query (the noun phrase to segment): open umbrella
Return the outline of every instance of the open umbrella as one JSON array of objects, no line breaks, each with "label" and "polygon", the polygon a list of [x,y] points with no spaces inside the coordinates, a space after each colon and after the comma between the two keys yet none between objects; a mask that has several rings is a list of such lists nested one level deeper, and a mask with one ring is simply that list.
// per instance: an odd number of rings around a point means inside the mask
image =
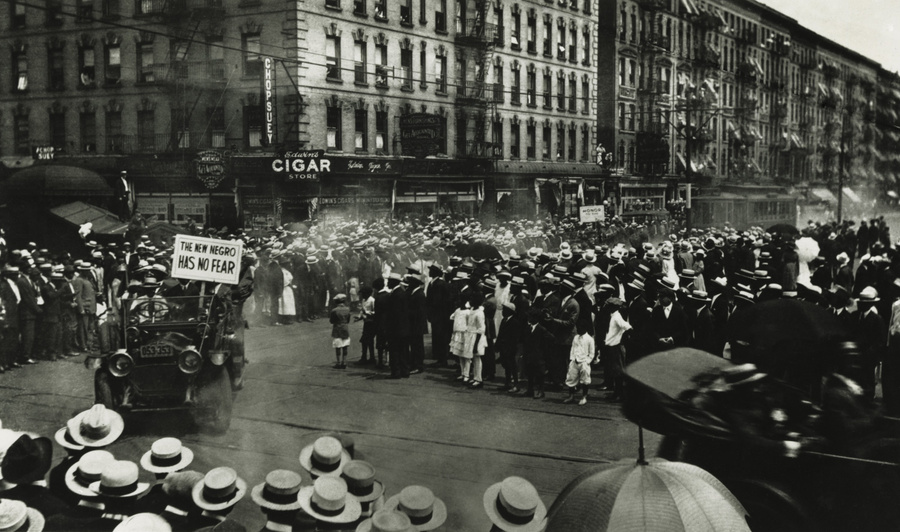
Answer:
[{"label": "open umbrella", "polygon": [[795,226],[788,224],[781,223],[783,224],[777,224],[767,229],[767,232],[773,235],[779,234],[784,235],[792,236],[799,235],[800,233],[799,229]]},{"label": "open umbrella", "polygon": [[691,531],[749,531],[744,508],[725,486],[705,470],[690,464],[655,458],[648,461],[642,459],[614,466],[598,466],[587,471],[568,484],[559,495],[549,510],[545,532],[655,531],[664,532]]},{"label": "open umbrella", "polygon": [[458,253],[460,257],[469,257],[475,260],[493,260],[495,259],[502,260],[502,256],[497,248],[483,241],[476,241],[473,243],[460,249]]}]

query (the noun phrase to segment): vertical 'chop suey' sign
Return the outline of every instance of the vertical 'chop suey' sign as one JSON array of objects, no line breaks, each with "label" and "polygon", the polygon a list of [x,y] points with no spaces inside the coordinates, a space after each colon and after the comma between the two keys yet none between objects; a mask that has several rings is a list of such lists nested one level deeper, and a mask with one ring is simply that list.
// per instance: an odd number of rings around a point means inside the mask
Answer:
[{"label": "vertical 'chop suey' sign", "polygon": [[276,142],[277,134],[275,95],[275,83],[276,73],[275,62],[270,56],[263,59],[263,99],[265,120],[264,139],[267,146],[271,146]]}]

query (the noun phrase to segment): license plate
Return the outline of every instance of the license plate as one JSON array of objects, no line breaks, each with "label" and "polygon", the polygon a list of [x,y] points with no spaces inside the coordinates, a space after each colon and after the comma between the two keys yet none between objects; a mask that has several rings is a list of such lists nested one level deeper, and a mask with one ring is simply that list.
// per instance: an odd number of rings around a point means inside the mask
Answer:
[{"label": "license plate", "polygon": [[173,354],[171,345],[159,344],[153,344],[149,345],[141,346],[141,358],[156,358],[169,357]]}]

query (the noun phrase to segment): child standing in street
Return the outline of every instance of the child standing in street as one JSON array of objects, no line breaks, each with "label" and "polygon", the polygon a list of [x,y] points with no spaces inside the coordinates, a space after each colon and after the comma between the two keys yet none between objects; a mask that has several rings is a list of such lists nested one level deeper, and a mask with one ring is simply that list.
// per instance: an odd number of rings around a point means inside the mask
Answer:
[{"label": "child standing in street", "polygon": [[348,349],[350,342],[349,330],[350,316],[350,310],[346,303],[346,294],[336,294],[333,298],[335,305],[330,314],[330,322],[332,325],[332,332],[333,346],[335,349],[336,360],[335,369],[346,369],[346,361]]},{"label": "child standing in street", "polygon": [[580,322],[577,325],[577,335],[574,337],[570,353],[570,358],[568,371],[565,384],[569,389],[569,397],[562,401],[567,404],[574,402],[576,390],[580,385],[583,395],[577,404],[582,405],[587,403],[588,387],[591,381],[590,373],[591,369],[590,364],[594,356],[595,346],[593,338],[588,334],[586,325]]}]

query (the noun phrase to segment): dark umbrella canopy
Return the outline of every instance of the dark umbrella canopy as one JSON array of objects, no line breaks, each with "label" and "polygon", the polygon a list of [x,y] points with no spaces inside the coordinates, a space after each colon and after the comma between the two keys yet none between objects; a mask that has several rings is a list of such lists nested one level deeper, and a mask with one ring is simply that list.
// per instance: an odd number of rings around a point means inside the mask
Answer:
[{"label": "dark umbrella canopy", "polygon": [[800,234],[799,229],[795,226],[788,224],[776,224],[769,228],[767,232],[774,235],[777,234],[787,235],[791,236]]},{"label": "dark umbrella canopy", "polygon": [[475,260],[493,260],[495,259],[502,260],[502,256],[497,248],[483,241],[475,241],[475,242],[459,249],[459,256],[464,257],[469,257]]}]

